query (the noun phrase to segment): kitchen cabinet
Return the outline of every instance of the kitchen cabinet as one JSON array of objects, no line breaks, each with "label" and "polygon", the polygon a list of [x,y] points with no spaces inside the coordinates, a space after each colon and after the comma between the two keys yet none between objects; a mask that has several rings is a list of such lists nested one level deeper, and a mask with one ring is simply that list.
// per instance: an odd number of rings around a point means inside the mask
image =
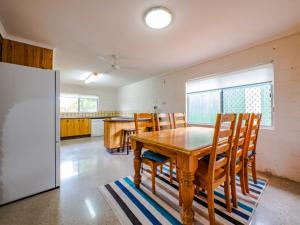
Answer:
[{"label": "kitchen cabinet", "polygon": [[89,119],[81,119],[79,123],[79,130],[81,135],[90,135],[91,133],[91,120]]},{"label": "kitchen cabinet", "polygon": [[61,138],[75,137],[82,136],[90,136],[91,134],[91,120],[88,118],[70,118],[66,119],[61,119],[61,123],[60,128],[61,126],[60,134],[61,132]]},{"label": "kitchen cabinet", "polygon": [[110,150],[119,148],[122,146],[123,130],[124,129],[131,129],[135,128],[133,119],[108,119],[104,120],[104,146],[108,149]]},{"label": "kitchen cabinet", "polygon": [[2,47],[0,52],[1,54],[0,58],[3,62],[21,65],[39,68],[44,69],[52,69],[53,67],[53,50],[45,48],[35,46],[15,41],[6,39],[1,39],[1,43],[0,43]]},{"label": "kitchen cabinet", "polygon": [[66,137],[68,136],[67,132],[68,130],[67,125],[68,127],[68,120],[66,119],[61,119],[60,122],[61,120],[60,125],[60,133],[61,137]]}]

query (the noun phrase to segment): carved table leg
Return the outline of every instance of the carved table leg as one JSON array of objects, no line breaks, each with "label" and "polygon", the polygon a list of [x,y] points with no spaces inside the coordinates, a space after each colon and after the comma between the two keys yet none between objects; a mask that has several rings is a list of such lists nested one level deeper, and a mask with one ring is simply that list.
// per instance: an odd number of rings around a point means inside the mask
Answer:
[{"label": "carved table leg", "polygon": [[136,187],[139,188],[141,181],[141,176],[140,172],[142,160],[141,157],[142,144],[138,142],[134,141],[132,141],[132,147],[134,154],[134,171],[135,169],[134,182]]},{"label": "carved table leg", "polygon": [[189,225],[192,224],[194,219],[193,202],[195,188],[194,187],[194,174],[197,168],[198,164],[197,159],[192,156],[181,155],[178,165],[180,172],[179,177],[180,175],[179,181],[180,179],[180,192],[179,192],[181,200],[181,210],[180,212],[183,224]]}]

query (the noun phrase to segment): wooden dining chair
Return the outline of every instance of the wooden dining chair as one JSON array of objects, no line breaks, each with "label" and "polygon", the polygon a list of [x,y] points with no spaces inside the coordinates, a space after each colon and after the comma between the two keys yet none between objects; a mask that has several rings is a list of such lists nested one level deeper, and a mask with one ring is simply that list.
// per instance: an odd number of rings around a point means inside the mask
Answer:
[{"label": "wooden dining chair", "polygon": [[245,190],[248,194],[249,192],[248,171],[248,167],[251,167],[252,174],[253,180],[255,184],[257,183],[256,166],[256,149],[259,130],[260,126],[261,118],[261,113],[256,114],[252,112],[251,116],[247,135],[245,142],[245,146],[243,154],[244,162],[244,166],[243,170],[244,170]]},{"label": "wooden dining chair", "polygon": [[[158,131],[168,129],[172,129],[172,125],[171,114],[169,113],[159,113],[157,114],[156,115],[156,126]],[[176,166],[176,161],[177,160],[173,159],[173,163],[167,164],[165,166],[169,167],[169,170],[173,171],[173,165]],[[160,168],[160,173],[164,172],[163,171],[163,165],[161,165]],[[177,174],[176,172],[176,177],[178,181],[178,178]],[[173,179],[171,179],[171,183],[172,183]],[[171,174],[170,175],[171,177]]]},{"label": "wooden dining chair", "polygon": [[217,116],[215,128],[210,156],[209,161],[200,159],[198,162],[198,167],[196,171],[195,176],[196,194],[199,193],[199,188],[203,189],[207,191],[207,199],[208,209],[210,224],[215,224],[214,195],[214,190],[220,186],[220,185],[224,184],[224,190],[226,202],[226,207],[229,212],[231,212],[230,193],[230,165],[232,145],[232,141],[235,125],[236,118],[236,114],[217,114]]},{"label": "wooden dining chair", "polygon": [[172,125],[171,114],[169,113],[160,113],[156,114],[156,121],[157,129],[158,131],[166,129],[172,129]]},{"label": "wooden dining chair", "polygon": [[187,127],[186,117],[185,113],[173,113],[172,116],[173,122],[173,126],[175,129],[179,127]]},{"label": "wooden dining chair", "polygon": [[243,170],[243,151],[245,147],[245,142],[249,125],[250,119],[250,114],[248,113],[243,113],[245,114],[240,113],[238,117],[236,129],[234,137],[233,145],[232,149],[231,166],[230,172],[231,182],[231,191],[233,206],[238,208],[238,204],[236,194],[236,175],[239,175],[240,179],[240,186],[243,194],[247,194],[245,192],[245,184]]},{"label": "wooden dining chair", "polygon": [[[173,160],[168,157],[152,151],[148,150],[147,150],[143,152],[142,157],[142,163],[143,163],[147,165],[151,168],[152,180],[152,191],[155,195],[155,179],[157,172],[157,167],[162,165],[166,163],[170,163],[170,165],[172,161]],[[155,131],[155,127],[154,114],[150,113],[135,113],[134,115],[135,129],[137,134],[144,132],[151,131]],[[170,167],[170,182],[172,182],[172,170]],[[142,170],[143,172],[143,168],[142,166]]]}]

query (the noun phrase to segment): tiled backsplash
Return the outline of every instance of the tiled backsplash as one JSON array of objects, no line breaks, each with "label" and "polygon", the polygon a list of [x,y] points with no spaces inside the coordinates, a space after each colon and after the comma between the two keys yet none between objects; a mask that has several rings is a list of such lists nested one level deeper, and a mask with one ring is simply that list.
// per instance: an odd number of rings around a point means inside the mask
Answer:
[{"label": "tiled backsplash", "polygon": [[63,118],[74,118],[91,117],[120,117],[118,116],[125,117],[133,117],[133,113],[131,112],[112,111],[111,111],[98,111],[100,112],[88,113],[60,113],[60,117]]}]

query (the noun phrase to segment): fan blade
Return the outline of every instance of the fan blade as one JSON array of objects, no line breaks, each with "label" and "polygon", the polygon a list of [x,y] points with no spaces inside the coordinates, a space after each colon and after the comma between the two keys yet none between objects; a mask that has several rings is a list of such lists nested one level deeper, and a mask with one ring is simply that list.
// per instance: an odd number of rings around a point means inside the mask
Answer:
[{"label": "fan blade", "polygon": [[120,69],[132,70],[136,70],[139,68],[135,67],[125,66],[120,66]]},{"label": "fan blade", "polygon": [[98,55],[97,58],[98,58],[103,61],[107,63],[112,64],[115,62],[111,60],[110,60],[103,56]]},{"label": "fan blade", "polygon": [[104,73],[104,74],[108,74],[114,70],[112,66],[110,66]]}]

